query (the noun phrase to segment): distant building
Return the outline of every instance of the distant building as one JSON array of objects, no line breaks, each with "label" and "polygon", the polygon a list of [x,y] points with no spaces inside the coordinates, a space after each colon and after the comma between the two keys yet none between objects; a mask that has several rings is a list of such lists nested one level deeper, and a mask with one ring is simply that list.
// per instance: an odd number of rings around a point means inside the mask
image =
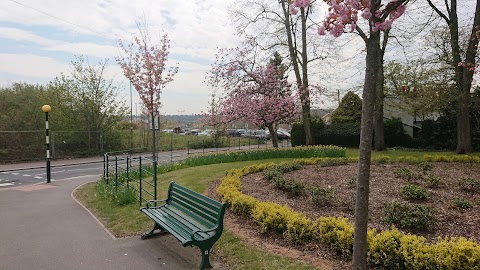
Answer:
[{"label": "distant building", "polygon": [[429,115],[413,115],[403,108],[403,102],[396,97],[385,97],[384,102],[384,119],[401,118],[406,134],[412,137],[415,137],[418,131],[422,129],[422,124],[424,120],[435,120],[441,115],[438,113],[433,113]]}]

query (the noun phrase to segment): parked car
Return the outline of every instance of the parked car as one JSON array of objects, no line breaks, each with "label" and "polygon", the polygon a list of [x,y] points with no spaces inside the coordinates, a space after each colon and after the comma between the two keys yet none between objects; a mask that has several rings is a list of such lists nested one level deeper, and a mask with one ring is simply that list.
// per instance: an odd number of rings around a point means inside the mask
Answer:
[{"label": "parked car", "polygon": [[264,130],[256,130],[254,134],[254,137],[260,139],[271,139],[271,136],[269,132]]},{"label": "parked car", "polygon": [[211,136],[213,134],[213,130],[205,130],[200,132],[196,135],[201,136]]},{"label": "parked car", "polygon": [[194,129],[186,131],[185,130],[185,135],[199,135],[200,131],[199,129]]},{"label": "parked car", "polygon": [[288,139],[290,139],[291,136],[290,133],[284,130],[278,130],[277,133],[277,138],[281,140]]}]

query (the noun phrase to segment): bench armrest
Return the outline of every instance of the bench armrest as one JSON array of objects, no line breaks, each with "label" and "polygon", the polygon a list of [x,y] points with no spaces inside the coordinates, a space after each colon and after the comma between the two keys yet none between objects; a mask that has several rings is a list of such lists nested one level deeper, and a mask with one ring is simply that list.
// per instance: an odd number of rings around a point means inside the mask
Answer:
[{"label": "bench armrest", "polygon": [[151,204],[157,203],[161,203],[163,202],[162,206],[163,205],[164,205],[166,201],[166,199],[161,199],[163,200],[148,200],[146,204],[146,207],[144,208],[151,209],[152,209],[160,207],[161,206],[152,206]]},{"label": "bench armrest", "polygon": [[209,230],[197,230],[193,232],[191,238],[193,239],[191,240],[196,240],[195,237],[196,234],[202,233],[206,233],[210,232],[215,231],[218,229],[219,225],[218,225],[213,228]]}]

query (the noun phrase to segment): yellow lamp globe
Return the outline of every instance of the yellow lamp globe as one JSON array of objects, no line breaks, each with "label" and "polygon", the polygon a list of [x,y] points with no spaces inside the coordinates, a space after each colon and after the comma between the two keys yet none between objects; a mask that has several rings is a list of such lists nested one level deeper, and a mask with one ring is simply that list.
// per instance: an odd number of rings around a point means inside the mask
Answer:
[{"label": "yellow lamp globe", "polygon": [[42,107],[42,111],[46,113],[50,112],[51,111],[51,107],[48,105],[43,105]]}]

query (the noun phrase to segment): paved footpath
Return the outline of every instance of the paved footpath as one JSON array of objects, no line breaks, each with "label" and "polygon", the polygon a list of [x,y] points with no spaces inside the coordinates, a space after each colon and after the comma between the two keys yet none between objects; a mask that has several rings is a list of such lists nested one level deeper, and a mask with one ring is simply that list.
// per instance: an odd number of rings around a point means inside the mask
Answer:
[{"label": "paved footpath", "polygon": [[[119,239],[112,238],[99,222],[71,196],[74,189],[83,184],[99,178],[90,176],[53,181],[49,184],[40,184],[0,190],[0,270],[64,270],[73,269],[77,270],[146,269],[197,269],[200,263],[201,257],[199,248],[185,248],[175,239],[168,234],[147,240],[141,240],[139,236]],[[216,269],[220,268],[213,262]]]}]

